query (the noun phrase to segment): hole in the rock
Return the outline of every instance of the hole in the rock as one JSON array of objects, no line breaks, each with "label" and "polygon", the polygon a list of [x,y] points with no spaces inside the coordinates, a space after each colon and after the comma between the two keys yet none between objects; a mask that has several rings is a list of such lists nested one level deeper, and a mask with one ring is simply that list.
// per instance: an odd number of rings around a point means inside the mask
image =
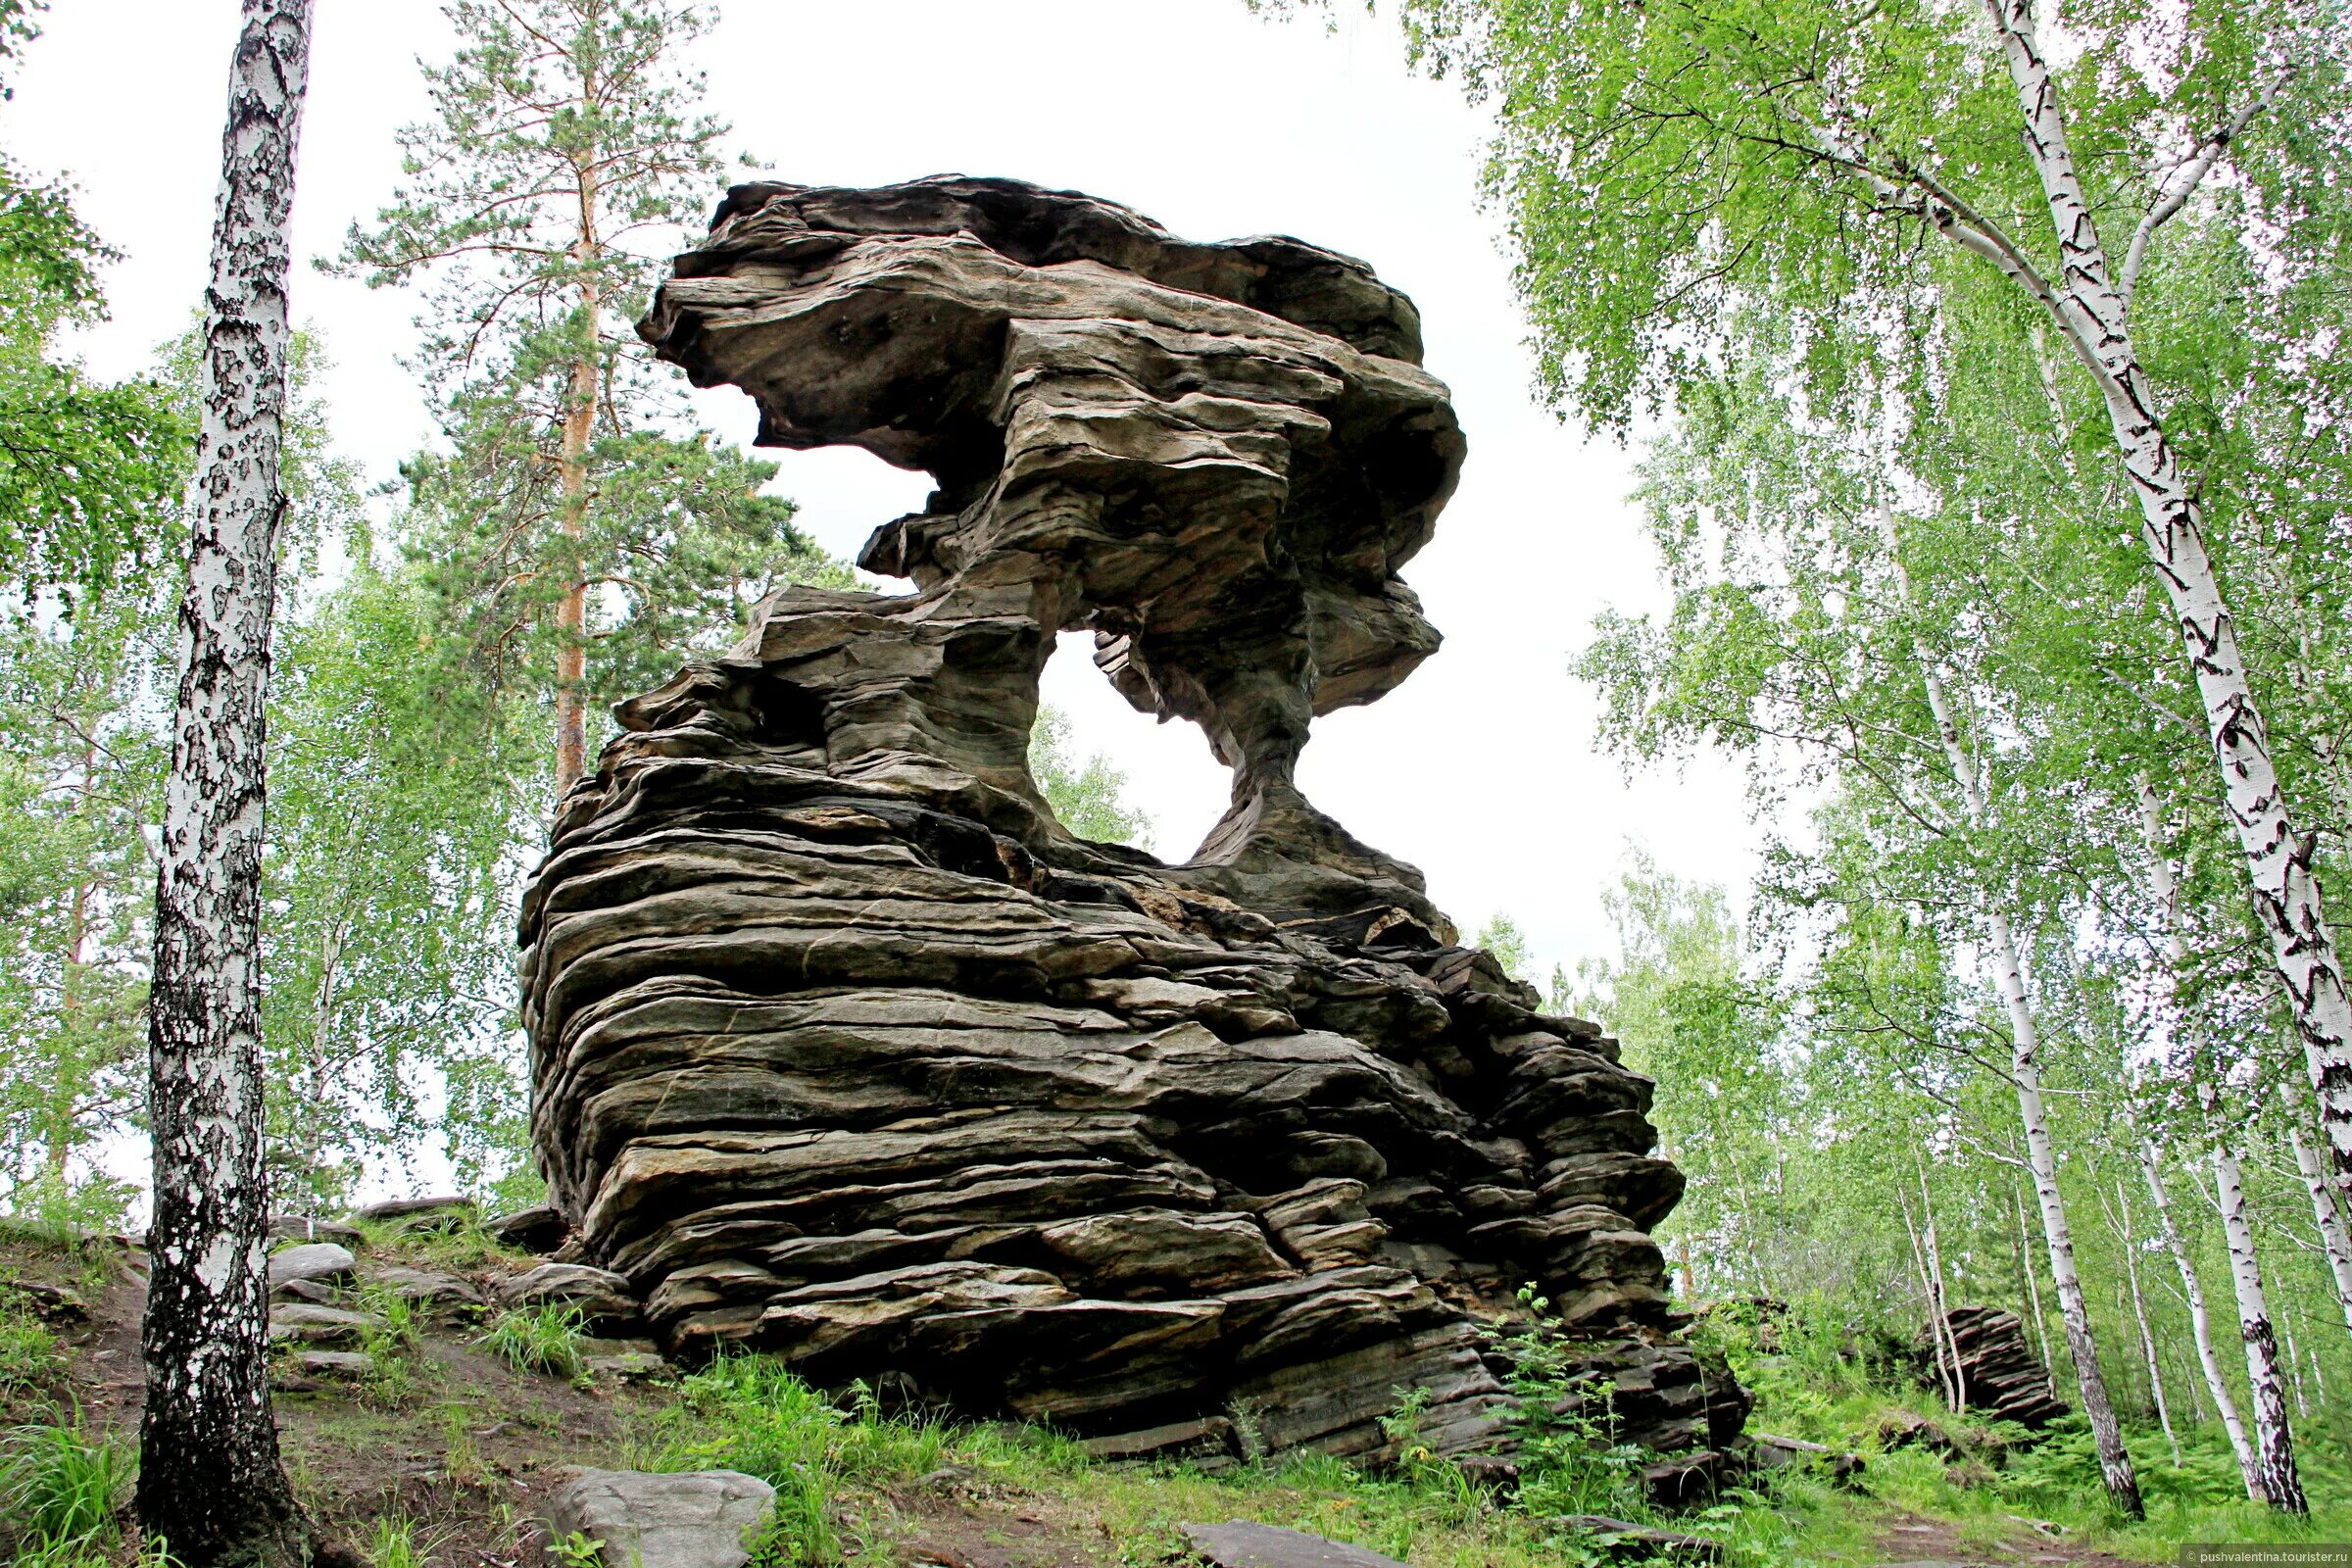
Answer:
[{"label": "hole in the rock", "polygon": [[[1170,863],[1186,860],[1223,813],[1230,799],[1230,774],[1213,757],[1198,726],[1179,719],[1161,724],[1131,707],[1093,663],[1093,633],[1067,630],[1058,637],[1040,683],[1041,710],[1052,710],[1064,723],[1060,752],[1070,769],[1082,770],[1099,755],[1121,776],[1116,799],[1150,820],[1152,852]],[[1086,836],[1098,836],[1067,820],[1064,824]]]},{"label": "hole in the rock", "polygon": [[[756,455],[778,464],[778,475],[766,488],[797,503],[797,524],[827,553],[845,562],[855,562],[874,528],[892,518],[921,510],[936,484],[929,473],[899,468],[860,448],[843,446],[802,451],[762,449]],[[889,591],[903,591],[905,585],[893,579],[883,579]]]}]

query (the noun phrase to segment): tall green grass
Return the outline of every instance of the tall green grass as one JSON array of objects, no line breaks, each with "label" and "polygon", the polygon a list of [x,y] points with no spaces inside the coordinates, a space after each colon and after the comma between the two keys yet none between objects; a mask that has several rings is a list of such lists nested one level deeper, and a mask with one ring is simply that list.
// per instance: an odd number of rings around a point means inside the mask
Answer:
[{"label": "tall green grass", "polygon": [[121,1534],[120,1510],[134,1471],[132,1452],[110,1434],[85,1433],[77,1411],[69,1422],[22,1424],[0,1441],[0,1507],[5,1507],[7,1527],[16,1539],[15,1562],[58,1568],[63,1564],[110,1560]]}]

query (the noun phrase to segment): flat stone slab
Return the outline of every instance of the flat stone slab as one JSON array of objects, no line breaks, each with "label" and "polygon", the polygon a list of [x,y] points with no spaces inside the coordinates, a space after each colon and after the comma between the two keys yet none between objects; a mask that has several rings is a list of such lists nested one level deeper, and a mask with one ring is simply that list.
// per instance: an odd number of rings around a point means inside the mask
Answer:
[{"label": "flat stone slab", "polygon": [[300,1215],[279,1214],[270,1216],[267,1234],[271,1242],[332,1242],[357,1250],[365,1246],[365,1235],[355,1226],[344,1222]]},{"label": "flat stone slab", "polygon": [[741,1568],[750,1560],[750,1545],[766,1527],[773,1508],[774,1488],[752,1476],[725,1470],[668,1474],[589,1469],[559,1488],[549,1502],[549,1521],[555,1542],[564,1542],[576,1532],[601,1545],[603,1562],[617,1568]]},{"label": "flat stone slab", "polygon": [[1180,1529],[1194,1552],[1219,1568],[1407,1568],[1396,1560],[1356,1545],[1335,1542],[1303,1532],[1250,1522],[1233,1521],[1220,1525],[1180,1525]]},{"label": "flat stone slab", "polygon": [[483,1292],[471,1282],[452,1274],[398,1265],[390,1265],[371,1271],[369,1282],[433,1312],[485,1308],[488,1303]]},{"label": "flat stone slab", "polygon": [[273,1305],[269,1318],[269,1337],[272,1343],[296,1342],[314,1346],[355,1345],[361,1342],[367,1331],[378,1326],[378,1320],[366,1313],[341,1308],[302,1303]]},{"label": "flat stone slab", "polygon": [[625,1278],[616,1273],[586,1264],[549,1262],[510,1279],[498,1286],[499,1300],[510,1307],[555,1303],[578,1307],[590,1329],[636,1328],[641,1318],[640,1306]]},{"label": "flat stone slab", "polygon": [[358,1262],[354,1253],[344,1246],[329,1241],[297,1245],[274,1251],[268,1259],[269,1284],[273,1291],[298,1281],[336,1285],[347,1284],[352,1278]]}]

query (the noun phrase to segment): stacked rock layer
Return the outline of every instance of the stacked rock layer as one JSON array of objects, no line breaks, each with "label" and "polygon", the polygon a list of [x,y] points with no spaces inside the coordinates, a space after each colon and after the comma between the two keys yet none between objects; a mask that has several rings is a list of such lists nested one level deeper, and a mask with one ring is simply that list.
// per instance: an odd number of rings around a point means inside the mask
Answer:
[{"label": "stacked rock layer", "polygon": [[[1411,867],[1357,841],[1299,795],[1293,773],[1312,716],[1385,694],[1438,645],[1398,568],[1427,541],[1464,453],[1445,387],[1420,368],[1416,313],[1359,263],[1287,238],[1193,245],[1119,206],[1010,182],[942,178],[869,191],[739,186],[640,326],[661,356],[758,400],[765,444],[859,446],[937,480],[927,510],[878,529],[861,564],[915,582],[904,596],[789,587],[760,605],[741,645],[617,710],[623,731],[563,806],[522,919],[538,1148],[554,1199],[594,1258],[626,1276],[672,1354],[760,1348],[828,1385],[861,1379],[959,1409],[1188,1444],[1237,1409],[1266,1446],[1377,1454],[1401,1389],[1427,1389],[1420,1439],[1448,1453],[1494,1446],[1506,1404],[1486,1330],[1528,1282],[1548,1296],[1636,1442],[1703,1456],[1736,1439],[1745,1398],[1675,1338],[1651,1226],[1678,1200],[1682,1176],[1651,1153],[1650,1089],[1593,1024],[1542,1014],[1535,994],[1456,938]],[[1231,810],[1186,863],[1072,837],[1042,799],[1025,764],[1041,670],[1060,631],[1091,630],[1099,665],[1137,708],[1197,722],[1235,778]]]}]

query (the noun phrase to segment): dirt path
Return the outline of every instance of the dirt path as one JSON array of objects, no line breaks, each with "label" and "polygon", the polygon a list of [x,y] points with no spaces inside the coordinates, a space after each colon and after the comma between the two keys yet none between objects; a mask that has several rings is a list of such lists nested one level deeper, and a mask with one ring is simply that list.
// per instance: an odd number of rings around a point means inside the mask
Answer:
[{"label": "dirt path", "polygon": [[2146,1568],[2145,1564],[2042,1536],[2022,1519],[2008,1538],[1997,1547],[1964,1543],[1955,1525],[1898,1512],[1884,1522],[1875,1547],[1884,1568],[2002,1568],[2026,1564],[2069,1565],[2073,1568]]}]

